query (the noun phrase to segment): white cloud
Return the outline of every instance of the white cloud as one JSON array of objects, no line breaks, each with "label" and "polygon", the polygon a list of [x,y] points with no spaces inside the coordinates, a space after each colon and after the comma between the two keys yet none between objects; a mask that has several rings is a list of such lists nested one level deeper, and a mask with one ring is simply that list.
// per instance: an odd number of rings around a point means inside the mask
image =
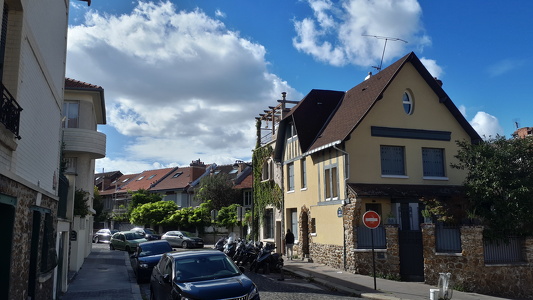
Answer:
[{"label": "white cloud", "polygon": [[428,59],[424,57],[420,59],[420,60],[433,77],[439,78],[443,78],[442,77],[444,73],[441,67],[438,65],[437,64],[436,60]]},{"label": "white cloud", "polygon": [[466,107],[464,105],[460,105],[458,108],[462,115],[466,118],[467,116],[466,111]]},{"label": "white cloud", "polygon": [[422,10],[417,0],[385,0],[379,1],[357,0],[341,0],[339,5],[329,0],[307,0],[315,16],[294,21],[297,36],[293,38],[293,44],[296,49],[312,56],[316,59],[335,66],[340,66],[352,64],[366,67],[380,62],[385,42],[387,42],[384,63],[405,54],[407,44],[401,41],[387,40],[370,36],[397,38],[408,42],[412,46],[420,49],[431,44],[430,38],[425,34],[421,21]]},{"label": "white cloud", "polygon": [[225,18],[226,16],[226,14],[220,10],[218,8],[215,12],[215,15],[220,18]]},{"label": "white cloud", "polygon": [[497,118],[485,112],[479,111],[470,122],[472,126],[478,133],[483,139],[493,138],[499,135],[504,136],[504,131]]},{"label": "white cloud", "polygon": [[[264,46],[240,37],[238,33],[228,30],[222,22],[211,18],[198,9],[194,11],[179,11],[169,1],[156,4],[139,2],[132,13],[115,16],[92,11],[86,15],[85,25],[69,27],[67,76],[79,80],[102,86],[105,90],[108,125],[115,127],[118,132],[131,138],[132,143],[124,147],[123,155],[139,161],[143,168],[146,161],[158,161],[162,165],[177,163],[182,165],[199,158],[208,163],[250,158],[255,142],[255,127],[254,118],[277,99],[283,91],[297,99],[302,96],[277,76],[268,72]],[[113,158],[117,161],[101,160],[99,164],[121,164],[121,158]]]},{"label": "white cloud", "polygon": [[525,61],[521,60],[508,59],[504,59],[504,60],[498,62],[488,67],[488,72],[491,77],[495,77],[514,71],[514,70],[519,68],[525,64]]}]

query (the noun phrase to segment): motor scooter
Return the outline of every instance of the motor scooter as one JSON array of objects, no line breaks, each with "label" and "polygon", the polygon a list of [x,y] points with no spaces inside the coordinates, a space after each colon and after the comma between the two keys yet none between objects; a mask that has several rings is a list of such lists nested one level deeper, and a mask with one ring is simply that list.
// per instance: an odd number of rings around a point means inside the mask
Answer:
[{"label": "motor scooter", "polygon": [[250,269],[257,273],[261,268],[264,274],[269,274],[271,271],[276,272],[281,272],[283,265],[283,258],[277,253],[272,253],[276,248],[274,244],[270,243],[266,243],[263,247],[258,254],[257,258],[251,263]]}]

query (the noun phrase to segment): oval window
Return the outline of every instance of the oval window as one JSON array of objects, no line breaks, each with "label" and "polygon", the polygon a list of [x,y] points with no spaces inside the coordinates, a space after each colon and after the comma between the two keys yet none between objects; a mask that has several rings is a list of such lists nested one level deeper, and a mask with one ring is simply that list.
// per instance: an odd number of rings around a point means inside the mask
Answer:
[{"label": "oval window", "polygon": [[403,95],[403,107],[406,114],[412,114],[414,105],[413,103],[413,99],[411,95],[407,90]]}]

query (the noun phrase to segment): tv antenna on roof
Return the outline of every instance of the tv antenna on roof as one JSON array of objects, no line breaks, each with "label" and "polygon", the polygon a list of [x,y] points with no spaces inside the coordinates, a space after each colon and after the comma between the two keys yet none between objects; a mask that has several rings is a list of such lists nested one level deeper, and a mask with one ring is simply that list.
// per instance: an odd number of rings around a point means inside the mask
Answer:
[{"label": "tv antenna on roof", "polygon": [[400,41],[405,43],[409,43],[408,42],[404,40],[399,38],[389,37],[382,36],[370,35],[363,34],[362,36],[371,37],[373,37],[377,39],[384,39],[385,41],[382,55],[379,67],[375,66],[372,67],[375,68],[376,68],[378,72],[381,70],[383,61],[384,55],[388,40],[395,41]]}]

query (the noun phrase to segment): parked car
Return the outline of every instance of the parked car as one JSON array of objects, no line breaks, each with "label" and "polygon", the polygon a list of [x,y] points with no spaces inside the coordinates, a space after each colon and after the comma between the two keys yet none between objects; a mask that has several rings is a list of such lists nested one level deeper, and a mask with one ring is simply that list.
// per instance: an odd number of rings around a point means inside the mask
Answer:
[{"label": "parked car", "polygon": [[171,245],[175,247],[190,248],[204,248],[204,242],[202,238],[196,236],[192,233],[185,231],[169,231],[164,234],[161,238],[167,240]]},{"label": "parked car", "polygon": [[141,283],[150,280],[150,276],[154,267],[160,260],[163,254],[169,252],[173,251],[172,247],[167,241],[163,240],[157,240],[153,241],[144,242],[139,244],[136,251],[130,256],[131,260],[131,264],[138,283]]},{"label": "parked car", "polygon": [[143,234],[147,240],[157,240],[161,239],[161,235],[156,234],[154,230],[150,228],[146,228],[136,227],[130,230],[133,231],[139,232]]},{"label": "parked car", "polygon": [[109,242],[111,237],[114,233],[118,232],[118,230],[103,229],[100,229],[93,235],[92,242],[95,243],[105,242]]},{"label": "parked car", "polygon": [[124,231],[113,234],[110,240],[110,249],[113,250],[117,249],[118,250],[124,250],[130,252],[130,253],[136,251],[137,247],[139,243],[147,241],[142,234],[134,231]]},{"label": "parked car", "polygon": [[201,299],[205,300],[220,299],[240,299],[259,300],[260,298],[257,287],[247,276],[243,274],[244,268],[239,268],[230,258],[220,251],[214,250],[202,250],[198,251],[176,251],[167,253],[163,255],[159,263],[154,267],[150,281],[150,299],[158,300],[169,299]]}]

